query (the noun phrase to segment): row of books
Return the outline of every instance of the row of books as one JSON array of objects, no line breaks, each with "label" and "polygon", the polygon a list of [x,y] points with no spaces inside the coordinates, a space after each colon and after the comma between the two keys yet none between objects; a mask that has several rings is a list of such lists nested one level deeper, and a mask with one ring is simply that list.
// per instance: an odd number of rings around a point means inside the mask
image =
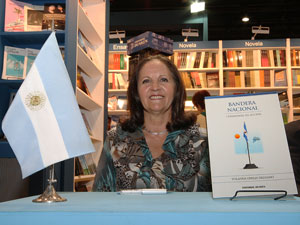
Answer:
[{"label": "row of books", "polygon": [[5,13],[5,22],[4,31],[11,32],[33,31],[52,30],[53,28],[56,30],[65,30],[65,3],[49,2],[42,4],[36,5],[28,3],[28,1],[10,0],[6,0]]},{"label": "row of books", "polygon": [[223,75],[224,79],[224,87],[276,87],[287,86],[287,80],[286,71],[284,70],[280,70],[276,71],[272,70],[256,70],[254,71],[225,71]]},{"label": "row of books", "polygon": [[182,79],[186,88],[218,88],[219,86],[219,76],[218,72],[181,72]]},{"label": "row of books", "polygon": [[218,67],[218,55],[216,52],[210,51],[204,52],[206,51],[201,51],[203,52],[174,52],[174,54],[171,58],[171,59],[177,67],[177,68],[181,69],[196,68],[214,68]]},{"label": "row of books", "polygon": [[223,66],[226,67],[275,67],[286,66],[286,54],[285,50],[281,49],[271,50],[261,50],[258,49],[254,50],[227,50],[223,51]]},{"label": "row of books", "polygon": [[118,53],[110,53],[109,56],[109,64],[108,69],[111,70],[127,70],[127,56],[126,54]]},{"label": "row of books", "polygon": [[291,49],[291,66],[300,66],[300,49]]},{"label": "row of books", "polygon": [[8,46],[5,46],[4,49],[3,64],[2,79],[10,79],[12,80],[25,79],[25,78],[31,67],[39,51],[40,50],[28,48],[20,48]]},{"label": "row of books", "polygon": [[108,79],[109,89],[126,89],[128,85],[128,74],[126,73],[109,73],[108,75]]},{"label": "row of books", "polygon": [[[224,87],[287,87],[287,76],[285,70],[255,70],[253,71],[224,71],[223,77]],[[181,72],[181,75],[186,88],[219,88],[219,76],[218,72]],[[297,71],[298,74],[296,78],[300,80],[300,71]]]},{"label": "row of books", "polygon": [[[1,78],[7,80],[20,80],[25,79],[25,78],[29,71],[34,61],[40,50],[39,49],[27,48],[21,48],[9,46],[4,46],[3,63],[3,67],[2,74]],[[64,57],[64,48],[62,45],[60,48],[62,56]]]}]

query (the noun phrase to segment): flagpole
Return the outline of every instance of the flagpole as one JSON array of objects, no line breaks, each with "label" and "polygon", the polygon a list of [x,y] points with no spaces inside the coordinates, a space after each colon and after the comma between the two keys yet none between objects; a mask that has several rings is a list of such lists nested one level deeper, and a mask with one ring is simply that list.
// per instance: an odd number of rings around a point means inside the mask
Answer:
[{"label": "flagpole", "polygon": [[246,126],[246,124],[244,121],[244,136],[246,143],[247,147],[247,151],[248,155],[249,164],[246,164],[243,169],[252,169],[259,168],[256,165],[251,163],[250,153],[248,139],[247,133],[248,133]]},{"label": "flagpole", "polygon": [[[62,198],[56,191],[53,185],[53,184],[57,182],[57,181],[54,177],[54,173],[55,169],[54,164],[52,164],[49,169],[49,175],[48,184],[45,191],[44,191],[42,195],[41,195],[37,198],[32,200],[32,202],[38,203],[42,203],[47,202],[47,203],[58,202],[63,202],[68,200],[66,198]],[[54,19],[52,19],[51,24],[51,31],[54,32],[55,32],[54,23]]]}]

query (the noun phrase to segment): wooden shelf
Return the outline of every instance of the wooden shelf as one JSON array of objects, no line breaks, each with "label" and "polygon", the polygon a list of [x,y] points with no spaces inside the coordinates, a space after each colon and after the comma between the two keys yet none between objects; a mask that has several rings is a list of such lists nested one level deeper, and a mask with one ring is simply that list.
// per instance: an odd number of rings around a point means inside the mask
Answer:
[{"label": "wooden shelf", "polygon": [[78,54],[77,59],[78,57],[78,66],[89,76],[95,78],[93,77],[98,77],[102,76],[103,72],[102,74],[101,70],[90,58],[78,44],[77,46],[77,50]]},{"label": "wooden shelf", "polygon": [[93,181],[95,177],[95,174],[90,174],[92,175],[84,175],[74,176],[74,181],[75,183],[82,182],[86,182]]},{"label": "wooden shelf", "polygon": [[77,86],[76,88],[76,97],[79,105],[86,109],[87,110],[92,111],[97,109],[101,109],[102,108],[101,105],[96,102],[89,96],[80,89]]},{"label": "wooden shelf", "polygon": [[100,45],[102,42],[102,40],[94,25],[90,19],[88,17],[83,8],[79,5],[78,10],[78,15],[79,19],[78,20],[78,24],[79,30],[81,30],[92,45]]}]

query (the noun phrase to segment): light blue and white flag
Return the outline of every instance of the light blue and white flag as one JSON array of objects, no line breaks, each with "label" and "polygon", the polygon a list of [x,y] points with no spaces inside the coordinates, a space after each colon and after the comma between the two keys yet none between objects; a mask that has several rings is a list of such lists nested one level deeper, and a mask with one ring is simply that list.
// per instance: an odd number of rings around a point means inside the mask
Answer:
[{"label": "light blue and white flag", "polygon": [[18,91],[2,122],[2,129],[7,138],[10,145],[14,152],[22,170],[22,177],[24,178],[36,172],[53,164],[70,158],[89,153],[94,151],[93,145],[90,139],[81,115],[67,70],[60,52],[58,44],[54,32],[52,32],[40,51],[27,76]]}]

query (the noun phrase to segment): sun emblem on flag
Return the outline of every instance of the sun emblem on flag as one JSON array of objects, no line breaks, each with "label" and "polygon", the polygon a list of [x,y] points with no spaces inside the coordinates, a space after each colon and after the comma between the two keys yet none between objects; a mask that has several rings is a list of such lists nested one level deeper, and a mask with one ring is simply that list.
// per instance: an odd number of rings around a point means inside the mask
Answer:
[{"label": "sun emblem on flag", "polygon": [[27,106],[32,110],[35,111],[40,110],[45,104],[46,98],[44,94],[40,92],[36,91],[36,92],[29,93],[26,97],[25,101]]}]

